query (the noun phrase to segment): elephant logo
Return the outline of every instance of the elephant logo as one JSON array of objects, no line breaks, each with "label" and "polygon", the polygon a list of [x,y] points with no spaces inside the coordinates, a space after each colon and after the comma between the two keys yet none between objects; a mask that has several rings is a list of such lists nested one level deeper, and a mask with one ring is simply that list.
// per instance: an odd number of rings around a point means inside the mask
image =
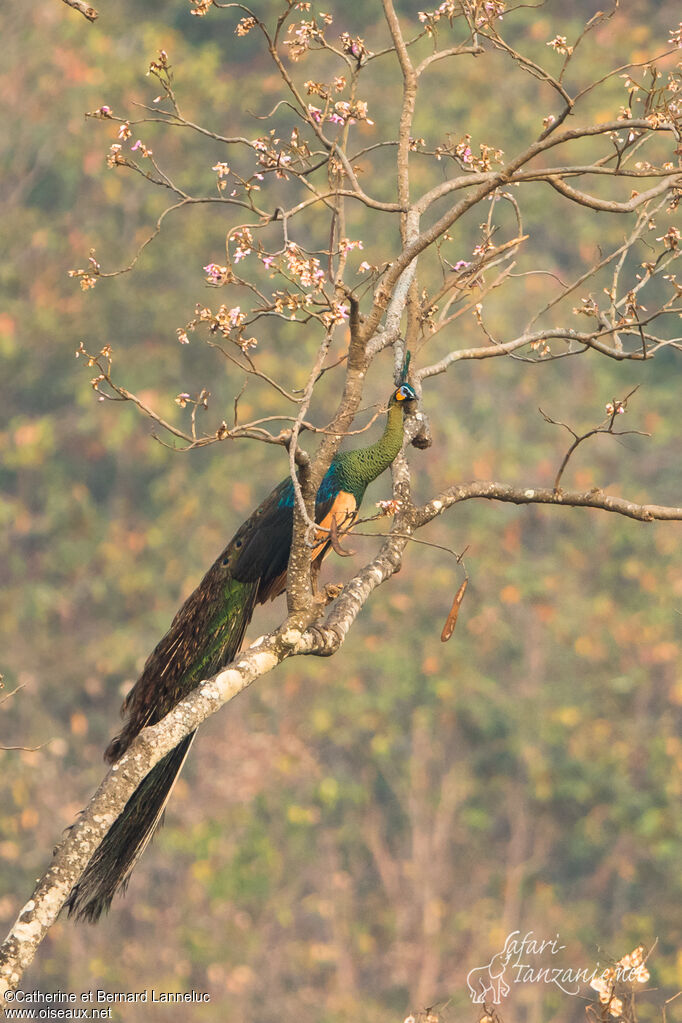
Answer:
[{"label": "elephant logo", "polygon": [[499,1005],[501,1001],[510,991],[510,987],[504,978],[505,969],[509,959],[509,954],[503,950],[503,952],[496,953],[486,966],[472,968],[467,975],[467,983],[472,1001],[474,1004],[489,1003]]}]

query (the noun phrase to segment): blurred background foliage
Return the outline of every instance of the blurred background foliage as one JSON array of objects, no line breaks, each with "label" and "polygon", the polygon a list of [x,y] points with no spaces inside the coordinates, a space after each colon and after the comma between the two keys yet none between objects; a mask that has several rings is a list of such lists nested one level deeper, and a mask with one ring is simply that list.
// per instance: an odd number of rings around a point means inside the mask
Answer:
[{"label": "blurred background foliage", "polygon": [[[470,968],[486,963],[513,929],[562,940],[566,965],[582,968],[659,940],[651,965],[654,991],[640,1002],[641,1019],[659,1018],[662,1001],[682,987],[681,852],[682,738],[682,559],[679,523],[644,525],[599,512],[467,504],[432,525],[424,538],[468,551],[469,588],[454,639],[444,647],[438,637],[459,578],[453,558],[415,546],[401,574],[372,598],[337,658],[296,660],[266,677],[207,724],[167,812],[166,825],[136,870],[128,895],[96,930],[61,921],[50,931],[24,987],[209,990],[211,1005],[126,1009],[121,1018],[320,1023],[401,1018],[410,1009],[449,999],[448,1019],[475,1019],[464,981]],[[175,332],[207,298],[201,265],[220,257],[226,223],[213,210],[183,210],[129,272],[84,293],[65,275],[95,247],[105,269],[126,265],[161,213],[163,197],[104,163],[115,126],[82,118],[105,102],[122,114],[155,95],[145,68],[160,46],[169,51],[186,116],[226,133],[260,133],[245,112],[265,113],[281,89],[254,35],[237,41],[231,15],[191,18],[186,0],[104,3],[94,27],[56,0],[3,8],[0,100],[8,121],[0,138],[2,262],[0,269],[0,626],[5,693],[24,687],[0,704],[0,743],[41,748],[0,753],[0,920],[8,926],[59,838],[102,776],[101,751],[116,727],[119,703],[175,611],[242,519],[287,469],[283,451],[255,444],[177,454],[158,444],[132,407],[97,402],[75,348],[112,344],[118,376],[166,415],[181,417],[172,397],[210,384],[217,416],[227,415],[241,382],[198,338],[179,346]],[[608,487],[633,499],[681,504],[679,362],[665,352],[651,364],[618,364],[590,356],[534,366],[515,361],[463,362],[424,392],[436,439],[430,451],[411,453],[418,495],[475,477],[550,486],[566,439],[540,419],[537,407],[580,428],[598,424],[606,402],[640,384],[626,423],[654,437],[600,438],[577,453],[564,484]],[[415,127],[432,142],[450,130],[510,151],[535,136],[550,95],[500,56],[438,64],[429,80]],[[574,209],[539,191],[526,211],[536,262],[569,279],[593,253],[621,239],[621,220]],[[675,2],[630,2],[586,44],[581,68],[595,78],[620,61],[660,52],[678,17]],[[150,125],[143,137],[193,188],[210,190],[219,144]],[[547,60],[546,41],[558,33],[571,37],[597,6],[587,0],[526,10],[509,30],[530,55]],[[521,277],[488,305],[492,326],[507,337],[553,292],[549,277]],[[515,1020],[582,1019],[585,1003],[545,984],[515,985],[508,1006]],[[302,382],[313,343],[276,329],[258,345],[263,367],[294,386]],[[384,62],[365,96],[385,138],[395,134],[399,76]],[[334,10],[337,30],[358,30],[374,50],[385,40],[376,5],[348,2]],[[354,211],[348,236],[365,238],[367,259],[395,250],[396,240]],[[611,116],[623,98],[620,80],[592,100],[594,116]],[[270,394],[249,385],[243,411],[282,412]],[[480,338],[474,320],[465,316],[437,351]],[[373,163],[372,192],[392,197],[391,160]],[[480,210],[452,241],[464,259],[474,243]],[[256,617],[254,636],[282,617],[279,603]],[[390,377],[389,359],[375,372],[375,394],[384,396]],[[430,170],[414,159],[414,189],[430,184]],[[367,502],[388,496],[388,478],[378,481]],[[377,542],[358,538],[356,566]],[[332,558],[327,578],[351,571]],[[402,3],[401,14],[416,21],[416,4]],[[261,0],[258,13],[279,9]]]}]

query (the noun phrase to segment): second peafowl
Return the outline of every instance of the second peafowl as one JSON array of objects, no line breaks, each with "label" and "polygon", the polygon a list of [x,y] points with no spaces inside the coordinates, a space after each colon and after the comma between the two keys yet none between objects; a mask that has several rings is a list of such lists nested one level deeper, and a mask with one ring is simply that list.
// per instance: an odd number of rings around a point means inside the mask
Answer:
[{"label": "second peafowl", "polygon": [[[242,526],[177,613],[170,628],[149,657],[139,679],[126,698],[122,711],[128,718],[122,730],[107,747],[104,758],[110,763],[117,761],[144,727],[155,724],[202,682],[236,657],[256,605],[284,592],[293,530],[294,487],[289,477],[275,488]],[[116,892],[125,887],[135,865],[153,835],[194,738],[194,733],[187,736],[152,769],[139,785],[99,846],[67,901],[69,914],[94,923],[108,909]],[[404,412],[414,409],[417,395],[409,384],[403,383],[391,394],[384,432],[376,444],[336,455],[322,481],[316,497],[315,522],[333,532],[334,523],[348,527],[356,517],[367,486],[391,464],[402,447]],[[330,532],[318,534],[318,544],[310,553],[316,568],[333,542]]]}]

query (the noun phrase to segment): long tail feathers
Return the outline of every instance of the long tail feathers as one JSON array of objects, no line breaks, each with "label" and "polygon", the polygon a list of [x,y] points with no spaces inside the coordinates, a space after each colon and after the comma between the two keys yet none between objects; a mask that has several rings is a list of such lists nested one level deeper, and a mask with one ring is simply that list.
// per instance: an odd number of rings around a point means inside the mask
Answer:
[{"label": "long tail feathers", "polygon": [[118,889],[125,890],[132,870],[148,844],[161,820],[165,808],[196,733],[191,733],[158,763],[136,789],[89,862],[79,882],[73,889],[66,903],[69,916],[75,915],[76,919],[96,923],[103,911],[107,912]]}]

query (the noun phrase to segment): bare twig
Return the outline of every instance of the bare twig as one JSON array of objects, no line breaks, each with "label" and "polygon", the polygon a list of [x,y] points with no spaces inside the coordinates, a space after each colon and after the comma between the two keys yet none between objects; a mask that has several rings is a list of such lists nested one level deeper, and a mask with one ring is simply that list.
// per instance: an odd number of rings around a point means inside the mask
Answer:
[{"label": "bare twig", "polygon": [[617,436],[631,435],[650,436],[650,434],[636,430],[617,431],[613,428],[617,416],[626,412],[628,399],[638,390],[638,386],[634,388],[622,399],[614,399],[607,406],[607,418],[598,426],[589,430],[583,434],[579,435],[567,424],[555,420],[548,416],[543,410],[539,409],[540,413],[548,424],[564,427],[575,439],[568,449],[562,461],[555,478],[553,489],[558,492],[560,488],[560,481],[571,457],[578,446],[591,437],[600,434],[607,434]]},{"label": "bare twig", "polygon": [[53,740],[48,740],[34,747],[30,747],[18,745],[0,745],[0,751],[13,751],[36,752],[46,747]]},{"label": "bare twig", "polygon": [[[25,684],[21,684],[16,686],[14,690],[4,695],[0,701],[0,706],[1,706],[8,701],[24,688],[25,688]],[[2,676],[0,676],[1,681]]]},{"label": "bare twig", "polygon": [[83,0],[63,0],[63,2],[72,8],[78,10],[85,18],[91,22],[94,22],[98,16],[97,10]]}]

